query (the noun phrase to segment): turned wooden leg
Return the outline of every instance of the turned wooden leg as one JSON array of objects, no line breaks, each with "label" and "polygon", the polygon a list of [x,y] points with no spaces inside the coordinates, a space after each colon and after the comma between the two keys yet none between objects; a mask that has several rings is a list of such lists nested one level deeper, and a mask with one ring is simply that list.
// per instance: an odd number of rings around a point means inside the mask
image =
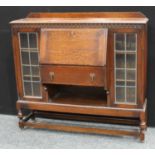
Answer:
[{"label": "turned wooden leg", "polygon": [[140,131],[140,141],[143,142],[144,142],[145,136],[144,130],[145,132],[145,130],[141,128]]},{"label": "turned wooden leg", "polygon": [[35,111],[32,111],[32,115],[31,118],[34,122],[35,120]]},{"label": "turned wooden leg", "polygon": [[145,131],[147,127],[146,124],[146,116],[145,112],[144,112],[140,114],[140,141],[143,142],[144,142],[145,136]]},{"label": "turned wooden leg", "polygon": [[145,126],[145,132],[147,129],[147,110],[145,113],[145,120],[146,126],[145,124],[146,128]]},{"label": "turned wooden leg", "polygon": [[19,122],[19,126],[22,130],[24,128],[23,121],[23,115],[21,109],[18,109],[18,114]]}]

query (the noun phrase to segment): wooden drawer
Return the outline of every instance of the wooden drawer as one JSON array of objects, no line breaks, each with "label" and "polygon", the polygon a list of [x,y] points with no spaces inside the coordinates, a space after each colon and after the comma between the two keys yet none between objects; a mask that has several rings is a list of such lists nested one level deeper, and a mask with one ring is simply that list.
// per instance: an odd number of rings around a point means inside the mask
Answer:
[{"label": "wooden drawer", "polygon": [[41,68],[41,75],[42,83],[60,84],[73,85],[90,86],[104,86],[105,84],[105,67],[90,67],[72,66],[64,66],[46,65],[42,65]]}]

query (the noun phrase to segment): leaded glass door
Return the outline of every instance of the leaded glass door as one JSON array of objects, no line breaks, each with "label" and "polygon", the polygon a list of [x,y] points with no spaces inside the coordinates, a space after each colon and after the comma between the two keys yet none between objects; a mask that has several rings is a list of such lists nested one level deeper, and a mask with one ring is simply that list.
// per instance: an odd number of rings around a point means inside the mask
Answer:
[{"label": "leaded glass door", "polygon": [[144,37],[142,33],[142,29],[130,29],[125,28],[127,29],[117,29],[109,30],[108,41],[107,62],[107,89],[109,90],[108,99],[108,105],[118,107],[129,107],[127,108],[137,107],[141,106],[141,94],[143,86],[142,82],[143,74],[142,76],[143,70],[142,72],[143,58],[142,56],[143,52],[143,48],[144,44],[143,43]]},{"label": "leaded glass door", "polygon": [[115,83],[114,81],[115,89],[115,103],[118,104],[124,103],[129,104],[136,104],[137,88],[137,34],[135,33],[114,33],[114,71]]},{"label": "leaded glass door", "polygon": [[40,75],[39,62],[39,52],[38,37],[38,33],[36,32],[19,32],[18,34],[20,58],[21,68],[22,80],[23,92],[23,96],[29,98],[27,97],[34,98],[42,98],[41,83]]}]

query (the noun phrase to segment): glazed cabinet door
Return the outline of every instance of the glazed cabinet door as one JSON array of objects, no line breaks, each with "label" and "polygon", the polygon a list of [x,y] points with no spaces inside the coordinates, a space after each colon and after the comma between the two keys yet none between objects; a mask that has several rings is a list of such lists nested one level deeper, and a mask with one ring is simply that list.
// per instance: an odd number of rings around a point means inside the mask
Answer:
[{"label": "glazed cabinet door", "polygon": [[13,41],[15,56],[14,58],[16,70],[16,76],[18,89],[19,97],[22,98],[27,99],[31,99],[38,100],[43,99],[42,91],[43,89],[41,85],[40,71],[39,62],[39,32],[37,32],[30,30],[27,31],[23,30],[24,31],[20,30],[19,31],[15,31],[15,33],[13,33]]},{"label": "glazed cabinet door", "polygon": [[142,49],[144,44],[140,44],[142,43],[142,37],[141,32],[140,30],[132,29],[128,29],[126,30],[115,30],[110,32],[110,38],[112,46],[110,48],[109,53],[109,57],[110,63],[108,64],[108,68],[110,71],[110,101],[113,106],[117,106],[119,107],[123,106],[130,107],[138,107],[140,103],[139,104],[140,98],[140,93],[139,89],[143,89],[140,76],[141,76],[142,70],[141,62],[143,57],[142,56]]},{"label": "glazed cabinet door", "polygon": [[38,58],[39,54],[38,43],[38,34],[35,32],[19,32],[18,36],[19,38],[19,42],[21,61],[22,76],[23,86],[23,90],[24,96],[28,96],[41,97],[40,77],[39,64]]}]

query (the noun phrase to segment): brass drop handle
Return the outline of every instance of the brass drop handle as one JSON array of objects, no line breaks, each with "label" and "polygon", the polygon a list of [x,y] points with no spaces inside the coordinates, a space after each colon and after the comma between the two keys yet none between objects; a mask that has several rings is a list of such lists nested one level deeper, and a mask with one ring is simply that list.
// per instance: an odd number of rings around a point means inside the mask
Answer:
[{"label": "brass drop handle", "polygon": [[51,80],[55,79],[54,78],[54,72],[50,72],[49,75]]},{"label": "brass drop handle", "polygon": [[96,76],[95,73],[90,73],[91,82],[92,81],[94,81]]}]

